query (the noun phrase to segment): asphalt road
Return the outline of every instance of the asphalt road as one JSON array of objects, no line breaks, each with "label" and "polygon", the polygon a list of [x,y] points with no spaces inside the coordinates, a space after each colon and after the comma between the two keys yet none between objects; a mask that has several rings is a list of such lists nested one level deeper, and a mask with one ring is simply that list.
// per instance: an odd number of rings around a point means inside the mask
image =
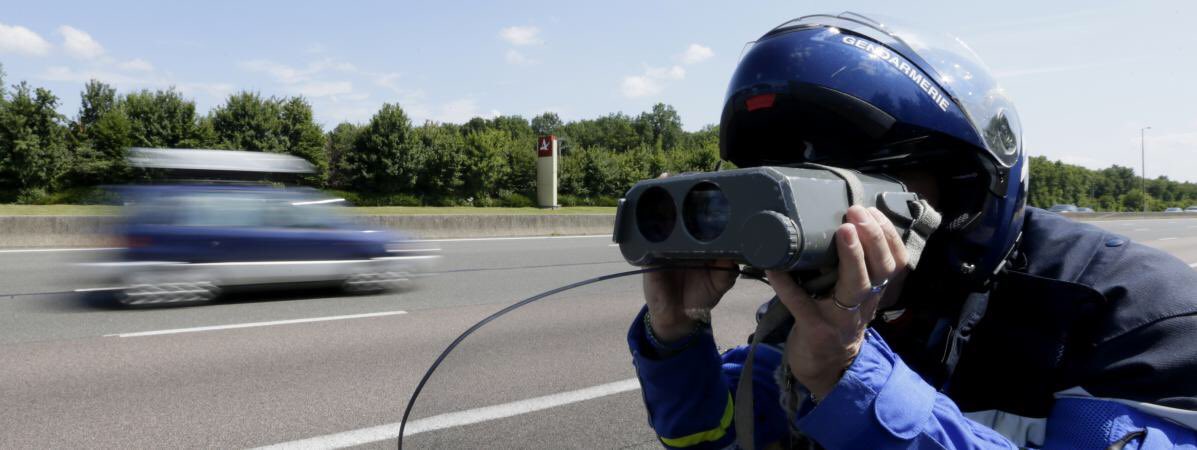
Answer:
[{"label": "asphalt road", "polygon": [[[630,269],[606,237],[436,241],[444,256],[432,276],[421,279],[413,290],[374,296],[345,296],[333,291],[246,294],[206,306],[131,310],[113,308],[100,294],[73,292],[89,286],[69,269],[69,263],[105,258],[107,251],[0,251],[0,410],[0,448],[256,447],[277,444],[293,447],[361,446],[371,448],[392,448],[397,426],[407,400],[423,372],[446,345],[469,325],[517,300],[577,280]],[[642,301],[639,277],[628,277],[563,293],[487,325],[452,354],[426,388],[412,415],[409,448],[602,448],[655,447],[626,351],[625,330]],[[1189,263],[1197,263],[1197,219],[1105,221],[1095,224],[1167,251]],[[743,279],[715,313],[716,334],[723,348],[739,344],[751,330],[752,310],[772,292],[762,284]]]}]

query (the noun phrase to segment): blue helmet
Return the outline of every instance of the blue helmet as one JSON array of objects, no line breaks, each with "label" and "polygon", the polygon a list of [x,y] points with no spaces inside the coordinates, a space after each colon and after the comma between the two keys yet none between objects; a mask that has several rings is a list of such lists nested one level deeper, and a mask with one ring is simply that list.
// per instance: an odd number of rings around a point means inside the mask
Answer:
[{"label": "blue helmet", "polygon": [[941,192],[937,207],[944,213],[944,223],[933,239],[937,257],[924,259],[924,263],[937,260],[969,282],[986,283],[1003,265],[1020,233],[1027,194],[1028,162],[1022,147],[1020,122],[1012,103],[973,52],[958,40],[916,34],[852,13],[807,16],[779,25],[756,41],[743,55],[729,84],[720,124],[721,156],[741,167],[812,162],[873,172],[891,173],[915,169],[935,175]]}]

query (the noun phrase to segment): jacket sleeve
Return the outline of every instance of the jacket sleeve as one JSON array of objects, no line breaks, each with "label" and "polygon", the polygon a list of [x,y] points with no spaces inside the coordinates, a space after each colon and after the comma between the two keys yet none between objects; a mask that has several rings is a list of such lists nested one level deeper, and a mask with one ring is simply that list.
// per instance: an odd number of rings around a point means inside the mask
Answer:
[{"label": "jacket sleeve", "polygon": [[908,448],[981,449],[1014,449],[1014,444],[996,432],[965,417],[951,399],[937,392],[918,375],[905,365],[874,330],[869,329],[859,354],[834,389],[816,404],[806,400],[796,407],[793,426],[829,450],[866,448],[875,449]]},{"label": "jacket sleeve", "polygon": [[[685,348],[662,358],[647,338],[643,310],[629,329],[628,341],[641,385],[650,425],[666,448],[704,449],[732,447],[736,439],[733,421],[735,405],[735,391],[748,351],[747,346],[739,346],[720,354],[709,331],[696,334]],[[760,344],[756,352],[753,375],[754,415],[756,419],[754,429],[755,441],[760,449],[772,443],[785,443],[790,436],[789,426],[779,401],[780,394],[776,377],[782,358],[781,350],[769,344]]]},{"label": "jacket sleeve", "polygon": [[712,335],[706,331],[696,335],[685,349],[666,358],[657,358],[646,335],[644,316],[646,309],[642,309],[629,329],[628,340],[635,368],[641,385],[650,425],[667,448],[703,449],[724,448],[734,442],[732,422],[734,407],[728,383],[721,372],[721,360]]}]

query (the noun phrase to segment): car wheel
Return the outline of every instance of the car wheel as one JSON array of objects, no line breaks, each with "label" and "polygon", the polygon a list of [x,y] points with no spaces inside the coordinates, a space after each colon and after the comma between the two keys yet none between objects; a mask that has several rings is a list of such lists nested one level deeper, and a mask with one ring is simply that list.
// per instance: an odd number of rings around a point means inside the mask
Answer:
[{"label": "car wheel", "polygon": [[343,283],[343,288],[346,292],[355,293],[374,293],[409,288],[411,283],[410,274],[404,272],[367,272],[350,275]]},{"label": "car wheel", "polygon": [[184,304],[210,302],[218,296],[220,291],[219,287],[209,282],[178,282],[172,283],[137,284],[125,288],[118,295],[118,302],[126,306],[135,306],[165,304]]}]

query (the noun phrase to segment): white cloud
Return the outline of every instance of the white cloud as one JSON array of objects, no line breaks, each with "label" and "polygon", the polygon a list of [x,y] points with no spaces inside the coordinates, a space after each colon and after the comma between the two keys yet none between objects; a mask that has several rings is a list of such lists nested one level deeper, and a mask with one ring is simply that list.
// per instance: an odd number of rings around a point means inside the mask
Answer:
[{"label": "white cloud", "polygon": [[515,65],[534,65],[539,63],[539,61],[531,59],[522,53],[514,49],[509,49],[505,55],[505,59],[507,63]]},{"label": "white cloud", "polygon": [[51,44],[36,33],[24,27],[15,25],[10,26],[0,23],[0,53],[12,53],[36,56],[46,55],[52,48]]},{"label": "white cloud", "polygon": [[685,69],[676,65],[668,68],[661,68],[647,67],[642,75],[626,76],[622,82],[621,89],[624,96],[631,98],[636,98],[659,94],[670,81],[680,80],[685,77]]},{"label": "white cloud", "polygon": [[140,58],[136,58],[117,64],[117,67],[123,70],[131,71],[150,72],[154,71],[154,66],[149,62]]},{"label": "white cloud", "polygon": [[299,94],[309,98],[322,97],[326,97],[349,94],[353,93],[353,86],[351,82],[347,81],[334,81],[330,82],[316,81],[311,82],[305,82],[297,85],[293,88]]},{"label": "white cloud", "polygon": [[659,93],[662,89],[661,83],[645,76],[628,76],[623,79],[622,86],[622,91],[625,96],[631,98],[638,98]]},{"label": "white cloud", "polygon": [[51,66],[46,69],[41,78],[50,81],[83,83],[93,79],[115,85],[122,90],[128,90],[144,88],[163,89],[173,87],[184,93],[194,94],[198,93],[210,95],[216,97],[223,97],[234,91],[234,86],[227,83],[208,83],[179,81],[161,74],[148,72],[132,75],[99,68],[83,69],[74,69],[64,66]]},{"label": "white cloud", "polygon": [[88,59],[95,59],[103,55],[105,52],[104,48],[87,33],[83,31],[64,24],[57,29],[63,38],[63,48],[71,55],[79,58]]},{"label": "white cloud", "polygon": [[693,42],[678,58],[685,64],[695,64],[706,60],[714,56],[713,50],[709,48]]},{"label": "white cloud", "polygon": [[434,119],[441,122],[452,123],[464,123],[475,117],[480,117],[482,114],[478,111],[478,107],[476,103],[473,99],[458,99],[442,105],[437,115]]},{"label": "white cloud", "polygon": [[502,39],[513,45],[521,46],[538,44],[543,43],[539,37],[540,29],[534,26],[512,26],[501,29],[499,35]]},{"label": "white cloud", "polygon": [[291,84],[314,80],[316,75],[328,71],[337,71],[354,73],[359,71],[353,64],[326,59],[309,63],[306,67],[298,68],[267,60],[253,60],[240,63],[241,68],[251,71],[266,73],[280,82]]}]

